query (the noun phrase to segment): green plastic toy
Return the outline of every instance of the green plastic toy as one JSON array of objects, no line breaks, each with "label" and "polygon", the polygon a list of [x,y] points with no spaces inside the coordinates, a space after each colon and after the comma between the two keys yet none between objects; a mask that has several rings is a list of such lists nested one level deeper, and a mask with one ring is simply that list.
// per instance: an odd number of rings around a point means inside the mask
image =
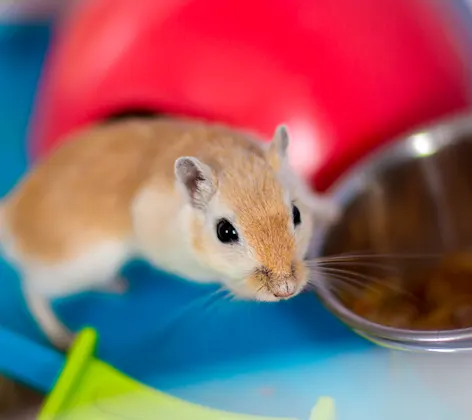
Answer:
[{"label": "green plastic toy", "polygon": [[[63,370],[54,388],[50,394],[38,418],[40,420],[120,420],[124,419],[135,420],[247,420],[298,420],[286,418],[270,418],[224,412],[189,403],[146,386],[128,377],[111,366],[94,357],[97,339],[95,330],[87,329],[80,333],[68,356]],[[319,399],[310,416],[310,420],[335,420],[334,403],[330,398],[323,397]]]}]

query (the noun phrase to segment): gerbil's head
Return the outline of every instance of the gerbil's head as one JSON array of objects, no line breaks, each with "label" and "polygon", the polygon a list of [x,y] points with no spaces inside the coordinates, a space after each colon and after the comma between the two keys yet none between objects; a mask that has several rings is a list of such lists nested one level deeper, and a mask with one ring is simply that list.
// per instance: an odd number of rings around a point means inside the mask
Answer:
[{"label": "gerbil's head", "polygon": [[212,157],[203,161],[193,157],[182,157],[176,160],[175,171],[178,187],[183,192],[187,205],[184,212],[185,234],[189,235],[188,240],[201,265],[220,276],[221,282],[237,296],[262,301],[276,301],[289,298],[299,293],[307,283],[309,274],[304,259],[315,223],[326,222],[336,216],[331,204],[322,198],[314,196],[289,167],[287,156],[289,138],[286,126],[278,126],[273,139],[268,145],[243,147],[235,141],[224,142],[206,155]]}]

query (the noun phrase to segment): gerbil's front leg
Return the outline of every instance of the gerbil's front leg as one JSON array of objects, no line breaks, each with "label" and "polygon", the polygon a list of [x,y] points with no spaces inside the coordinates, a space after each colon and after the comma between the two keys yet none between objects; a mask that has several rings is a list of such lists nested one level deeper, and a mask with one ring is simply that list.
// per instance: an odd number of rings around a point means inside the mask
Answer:
[{"label": "gerbil's front leg", "polygon": [[122,276],[116,276],[113,280],[106,284],[100,289],[106,292],[113,294],[121,295],[126,293],[129,289],[129,281],[125,278]]}]

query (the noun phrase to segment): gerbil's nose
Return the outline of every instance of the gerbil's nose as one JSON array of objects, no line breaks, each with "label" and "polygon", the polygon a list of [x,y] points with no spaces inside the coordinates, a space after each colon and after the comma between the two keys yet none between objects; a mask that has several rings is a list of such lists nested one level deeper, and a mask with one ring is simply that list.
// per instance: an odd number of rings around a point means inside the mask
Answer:
[{"label": "gerbil's nose", "polygon": [[294,295],[294,292],[283,292],[285,293],[280,292],[278,293],[274,293],[274,296],[278,298],[285,299],[283,298],[288,298]]},{"label": "gerbil's nose", "polygon": [[278,298],[285,299],[291,297],[295,294],[296,290],[296,287],[294,282],[289,280],[286,280],[272,287],[272,292],[274,296]]}]

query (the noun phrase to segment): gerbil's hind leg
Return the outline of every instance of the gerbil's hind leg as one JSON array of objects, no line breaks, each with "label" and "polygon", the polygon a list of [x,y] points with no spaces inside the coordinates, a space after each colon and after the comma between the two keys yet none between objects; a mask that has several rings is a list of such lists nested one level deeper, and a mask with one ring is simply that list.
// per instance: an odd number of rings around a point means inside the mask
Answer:
[{"label": "gerbil's hind leg", "polygon": [[72,294],[95,289],[109,289],[117,277],[120,269],[131,256],[130,248],[126,242],[110,240],[89,247],[86,251],[69,260],[53,264],[36,263],[30,264],[22,270],[25,276],[24,283],[25,297],[32,313],[47,336],[54,344],[61,348],[70,345],[73,336],[56,317],[51,309],[49,301],[55,298],[64,297]]}]

